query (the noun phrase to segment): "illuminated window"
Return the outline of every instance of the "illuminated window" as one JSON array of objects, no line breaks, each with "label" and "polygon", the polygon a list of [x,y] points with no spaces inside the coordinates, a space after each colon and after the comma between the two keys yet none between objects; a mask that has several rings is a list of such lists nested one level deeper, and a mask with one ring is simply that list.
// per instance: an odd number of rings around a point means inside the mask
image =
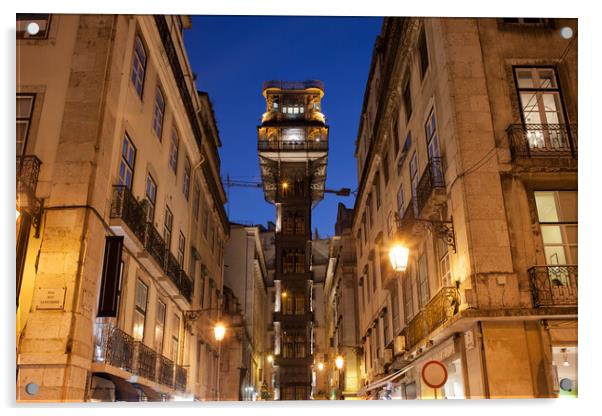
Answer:
[{"label": "illuminated window", "polygon": [[578,248],[577,229],[578,225],[577,216],[577,191],[536,191],[534,193],[544,250],[546,265],[574,265],[578,264]]},{"label": "illuminated window", "polygon": [[179,352],[179,339],[180,323],[180,319],[178,315],[174,313],[172,323],[171,353],[171,358],[173,362],[177,364],[178,360]]},{"label": "illuminated window", "polygon": [[144,334],[145,320],[146,316],[148,295],[148,287],[138,278],[136,282],[135,297],[135,306],[133,320],[133,335],[135,340],[139,341],[143,340]]}]

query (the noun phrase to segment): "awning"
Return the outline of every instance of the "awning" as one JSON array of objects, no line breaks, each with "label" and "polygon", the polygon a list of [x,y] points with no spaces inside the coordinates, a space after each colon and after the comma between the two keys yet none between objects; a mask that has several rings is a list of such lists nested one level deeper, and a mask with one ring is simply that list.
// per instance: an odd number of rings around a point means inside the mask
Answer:
[{"label": "awning", "polygon": [[133,386],[142,390],[147,397],[149,402],[150,401],[154,401],[152,402],[159,401],[164,401],[163,399],[163,395],[150,387],[137,383],[132,383]]},{"label": "awning", "polygon": [[121,401],[136,402],[140,401],[140,394],[138,390],[130,383],[122,378],[108,373],[94,373],[94,376],[100,377],[111,381],[115,386],[115,397],[116,401]]},{"label": "awning", "polygon": [[357,392],[357,396],[362,396],[366,395],[369,391],[385,386],[387,383],[392,382],[399,378],[411,368],[411,366],[407,367],[385,376],[378,380],[364,387]]}]

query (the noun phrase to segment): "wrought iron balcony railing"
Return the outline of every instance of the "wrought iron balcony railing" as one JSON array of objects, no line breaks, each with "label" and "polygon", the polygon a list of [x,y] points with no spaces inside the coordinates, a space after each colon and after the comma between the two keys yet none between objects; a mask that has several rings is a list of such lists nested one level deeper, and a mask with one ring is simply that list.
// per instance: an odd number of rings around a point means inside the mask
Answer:
[{"label": "wrought iron balcony railing", "polygon": [[159,355],[159,360],[158,383],[168,386],[173,387],[174,383],[174,363],[170,360],[162,355]]},{"label": "wrought iron balcony railing", "polygon": [[129,335],[114,325],[109,323],[97,323],[95,327],[95,348],[94,361],[99,362],[103,362],[133,373],[134,343],[133,337]]},{"label": "wrought iron balcony railing", "polygon": [[546,266],[535,266],[528,269],[533,299],[534,307],[549,306],[577,306],[578,302],[578,266],[574,265],[550,265]]},{"label": "wrought iron balcony railing", "polygon": [[180,274],[180,279],[178,287],[182,295],[190,302],[192,301],[193,288],[193,284],[192,280],[182,268]]},{"label": "wrought iron balcony railing", "polygon": [[33,195],[35,195],[41,164],[41,162],[39,158],[33,155],[25,155],[16,158],[16,164],[17,192],[27,192]]},{"label": "wrought iron balcony railing", "polygon": [[167,248],[165,243],[162,237],[151,222],[147,222],[145,226],[144,245],[145,249],[157,262],[163,268],[166,263]]},{"label": "wrought iron balcony railing", "polygon": [[152,349],[140,341],[136,341],[135,344],[136,357],[135,361],[134,370],[135,373],[150,380],[154,381],[156,380],[157,358],[157,353]]},{"label": "wrought iron balcony railing", "polygon": [[187,379],[187,370],[184,368],[176,364],[175,369],[175,389],[179,391],[186,391]]},{"label": "wrought iron balcony railing", "polygon": [[175,257],[171,252],[167,252],[166,256],[165,271],[166,274],[173,283],[178,287],[180,282],[180,265],[178,261]]},{"label": "wrought iron balcony railing", "polygon": [[266,140],[260,140],[258,143],[258,150],[261,151],[328,151],[328,141],[316,141],[294,140],[274,140],[270,141]]},{"label": "wrought iron balcony railing", "polygon": [[113,193],[110,214],[110,218],[121,218],[125,223],[141,242],[145,242],[146,224],[146,210],[143,204],[136,199],[128,188],[124,185],[115,185],[113,188]]},{"label": "wrought iron balcony railing", "polygon": [[263,83],[263,90],[270,88],[276,88],[286,90],[301,90],[309,88],[316,88],[324,90],[324,85],[322,81],[318,80],[296,81],[286,81],[274,80],[270,80]]},{"label": "wrought iron balcony railing", "polygon": [[515,159],[518,157],[524,157],[528,158],[532,157],[549,156],[558,157],[564,155],[572,157],[576,157],[577,153],[577,126],[574,124],[569,125],[565,124],[512,124],[507,129],[512,157]]},{"label": "wrought iron balcony railing", "polygon": [[442,166],[442,161],[440,157],[431,157],[423,174],[418,183],[416,190],[416,208],[419,214],[420,213],[428,201],[434,189],[439,188],[445,188],[444,176]]},{"label": "wrought iron balcony railing", "polygon": [[413,317],[404,330],[406,338],[406,345],[409,350],[417,345],[431,333],[450,319],[458,312],[459,302],[458,290],[454,287],[442,287],[439,291],[426,305],[418,314]]}]

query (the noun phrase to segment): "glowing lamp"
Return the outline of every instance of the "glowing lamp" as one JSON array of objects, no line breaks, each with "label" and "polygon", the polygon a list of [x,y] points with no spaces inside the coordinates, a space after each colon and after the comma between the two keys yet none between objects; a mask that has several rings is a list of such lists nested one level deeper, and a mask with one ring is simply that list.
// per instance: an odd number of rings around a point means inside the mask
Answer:
[{"label": "glowing lamp", "polygon": [[408,248],[403,246],[400,244],[396,244],[389,250],[389,256],[392,267],[396,272],[401,272],[405,271],[408,262],[409,250]]},{"label": "glowing lamp", "polygon": [[221,323],[219,323],[215,325],[214,330],[215,339],[218,341],[220,341],[224,339],[226,329],[224,325]]},{"label": "glowing lamp", "polygon": [[344,361],[343,357],[339,355],[339,356],[336,357],[335,362],[336,367],[340,370],[343,366],[344,365]]}]

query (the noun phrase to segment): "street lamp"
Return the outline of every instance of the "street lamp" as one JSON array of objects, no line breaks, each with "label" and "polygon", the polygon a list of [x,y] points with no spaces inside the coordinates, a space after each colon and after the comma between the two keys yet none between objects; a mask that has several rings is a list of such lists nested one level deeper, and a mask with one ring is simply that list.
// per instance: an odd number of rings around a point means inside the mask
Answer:
[{"label": "street lamp", "polygon": [[342,393],[343,389],[342,384],[342,369],[344,365],[344,360],[342,356],[338,355],[335,360],[335,366],[337,367],[338,371],[338,381],[339,399],[341,400],[343,399],[343,395]]},{"label": "street lamp", "polygon": [[217,323],[214,328],[214,334],[215,338],[218,342],[222,341],[225,335],[226,330],[225,326],[221,323]]},{"label": "street lamp", "polygon": [[[453,225],[453,216],[451,221],[442,221],[430,220],[418,218],[414,218],[415,221],[426,223],[431,230],[436,236],[444,241],[448,246],[452,248],[454,253],[456,252],[456,248],[455,235]],[[393,270],[397,272],[402,272],[406,270],[409,254],[409,249],[397,241],[391,248],[389,252],[389,257]],[[396,224],[396,232],[400,235],[402,227],[401,219],[397,211],[394,215],[394,219]]]},{"label": "street lamp", "polygon": [[317,366],[319,371],[322,371],[324,369],[324,365],[321,361]]},{"label": "street lamp", "polygon": [[271,364],[273,364],[274,358],[272,354],[269,354],[267,357],[267,361]]}]

